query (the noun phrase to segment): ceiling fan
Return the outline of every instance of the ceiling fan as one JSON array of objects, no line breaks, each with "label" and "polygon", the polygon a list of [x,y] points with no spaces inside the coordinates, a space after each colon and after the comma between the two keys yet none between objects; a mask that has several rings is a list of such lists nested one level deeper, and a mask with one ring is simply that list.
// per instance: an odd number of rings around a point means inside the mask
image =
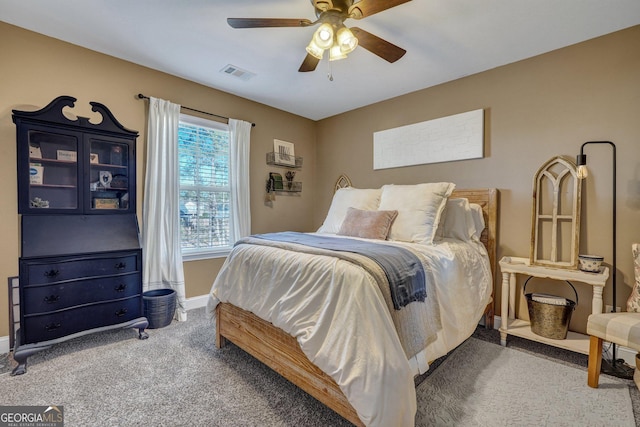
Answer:
[{"label": "ceiling fan", "polygon": [[306,49],[307,54],[298,71],[303,72],[313,71],[323,57],[324,51],[328,49],[330,61],[344,58],[359,45],[369,51],[391,63],[395,62],[405,54],[405,50],[385,40],[357,27],[348,28],[343,24],[346,19],[361,19],[410,1],[411,0],[310,0],[314,7],[317,20],[278,18],[228,18],[227,23],[234,28],[298,27],[307,27],[320,24]]}]

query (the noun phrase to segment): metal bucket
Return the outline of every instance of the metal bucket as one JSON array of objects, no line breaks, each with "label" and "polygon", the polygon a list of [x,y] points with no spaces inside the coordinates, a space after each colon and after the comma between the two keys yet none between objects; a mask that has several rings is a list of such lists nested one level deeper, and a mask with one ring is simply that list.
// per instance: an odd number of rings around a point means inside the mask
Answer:
[{"label": "metal bucket", "polygon": [[545,294],[538,294],[550,298],[566,299],[566,304],[555,304],[533,300],[533,293],[526,294],[526,287],[529,281],[533,277],[529,277],[525,283],[523,289],[527,302],[531,329],[533,333],[547,338],[560,340],[566,338],[572,314],[577,304],[578,296],[574,286],[568,281],[565,282],[570,285],[574,292],[576,298],[576,302],[563,297]]}]

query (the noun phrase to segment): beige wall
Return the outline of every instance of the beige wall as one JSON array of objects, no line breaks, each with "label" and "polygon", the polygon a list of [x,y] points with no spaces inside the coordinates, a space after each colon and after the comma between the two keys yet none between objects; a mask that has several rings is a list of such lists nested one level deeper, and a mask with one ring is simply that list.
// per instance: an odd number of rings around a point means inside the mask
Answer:
[{"label": "beige wall", "polygon": [[[139,131],[138,146],[138,216],[141,221],[142,187],[144,179],[144,158],[147,102],[135,99],[137,93],[170,100],[197,109],[257,123],[251,134],[251,212],[253,233],[286,230],[310,231],[313,224],[313,201],[315,197],[315,122],[191,82],[11,26],[0,22],[0,50],[2,57],[0,64],[0,176],[2,200],[0,207],[0,278],[5,284],[7,277],[18,275],[19,239],[19,218],[17,212],[17,185],[15,128],[11,116],[12,109],[36,110],[46,105],[57,96],[68,95],[78,98],[75,111],[80,116],[92,117],[89,102],[95,101],[105,104],[125,127]],[[304,190],[300,196],[278,196],[272,207],[264,204],[265,182],[271,169],[265,163],[265,154],[273,149],[273,138],[295,142],[296,154],[304,157],[304,166],[297,176],[303,183]],[[224,259],[185,262],[186,297],[205,295],[208,291]],[[7,290],[0,292],[0,337],[9,335]]]},{"label": "beige wall", "polygon": [[[146,103],[133,98],[139,92],[208,111],[257,123],[252,132],[251,178],[252,232],[291,230],[308,231],[318,228],[330,203],[334,183],[340,173],[348,174],[356,187],[375,187],[388,183],[409,183],[449,180],[461,187],[495,187],[501,190],[501,203],[498,256],[510,255],[527,256],[529,248],[532,173],[545,161],[558,154],[574,158],[583,142],[590,140],[613,140],[618,146],[618,256],[619,282],[618,305],[624,305],[632,282],[631,242],[640,240],[640,78],[640,26],[574,46],[349,112],[332,118],[314,122],[213,89],[0,23],[0,136],[0,180],[5,203],[0,205],[0,278],[18,275],[19,221],[17,213],[15,128],[11,120],[11,109],[39,109],[60,94],[78,97],[78,114],[90,117],[89,100],[106,104],[125,127],[141,131],[138,141],[139,187],[142,191],[146,111]],[[372,171],[372,132],[480,108],[485,108],[485,159]],[[610,256],[611,158],[607,147],[589,146],[588,151],[591,174],[585,185],[581,251]],[[304,156],[304,166],[299,175],[305,189],[299,197],[279,196],[273,206],[264,205],[264,182],[270,169],[263,161],[275,138],[296,143],[296,154]],[[188,297],[205,294],[224,260],[220,259],[184,263]],[[589,308],[590,288],[579,283],[580,303],[571,328],[582,331]],[[0,336],[8,335],[7,292],[0,292]]]},{"label": "beige wall", "polygon": [[[332,188],[339,174],[346,173],[356,187],[376,187],[388,183],[402,184],[435,181],[453,181],[459,188],[480,187],[497,187],[501,193],[498,259],[504,255],[529,256],[532,177],[540,165],[555,155],[565,155],[574,160],[583,142],[594,140],[611,140],[617,145],[618,157],[617,213],[618,235],[618,306],[624,306],[633,282],[633,269],[630,250],[631,244],[640,240],[640,26],[627,30],[376,104],[320,121],[317,136],[318,203],[315,220],[316,225],[320,224],[330,203]],[[374,132],[472,110],[485,108],[485,157],[481,159],[374,171],[372,148]],[[611,258],[611,176],[611,149],[607,146],[588,146],[586,150],[591,175],[583,187],[584,202],[580,252],[604,255],[609,262]],[[590,309],[591,291],[588,285],[578,284],[579,306],[572,320],[571,330],[584,330]],[[607,304],[611,304],[611,291],[605,290]],[[527,317],[525,304],[520,311]],[[362,159],[357,165],[353,158]],[[498,305],[500,291],[497,285]]]}]

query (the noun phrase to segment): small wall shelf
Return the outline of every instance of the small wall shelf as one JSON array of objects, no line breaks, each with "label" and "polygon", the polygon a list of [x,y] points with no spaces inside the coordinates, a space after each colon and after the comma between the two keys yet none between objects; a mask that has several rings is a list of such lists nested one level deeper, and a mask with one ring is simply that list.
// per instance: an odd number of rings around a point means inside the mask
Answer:
[{"label": "small wall shelf", "polygon": [[288,168],[295,169],[299,169],[302,167],[303,159],[301,156],[288,156],[292,158],[290,162],[285,162],[280,159],[276,157],[276,152],[267,152],[266,155],[266,162],[268,165]]},{"label": "small wall shelf", "polygon": [[[282,183],[283,188],[277,188],[273,190],[272,191],[276,193],[297,193],[302,192],[302,182],[296,181],[294,181],[290,183],[286,181]],[[267,179],[267,186],[269,185],[269,181]]]},{"label": "small wall shelf", "polygon": [[282,185],[282,189],[280,190],[276,190],[276,192],[289,193],[300,193],[302,190],[302,183],[299,181],[295,181],[291,182],[283,182]]},{"label": "small wall shelf", "polygon": [[[274,172],[269,172],[269,178],[266,182],[266,200],[272,203],[275,199],[275,194],[293,195],[294,193],[298,194],[302,192],[302,182],[293,180],[297,172],[290,171],[294,169],[298,170],[302,168],[303,158],[299,156],[285,156],[288,158],[281,158],[281,153],[269,152],[266,155],[266,161],[267,165],[289,169],[291,170],[286,172],[284,177],[280,173]],[[288,180],[283,178],[288,177]]]}]

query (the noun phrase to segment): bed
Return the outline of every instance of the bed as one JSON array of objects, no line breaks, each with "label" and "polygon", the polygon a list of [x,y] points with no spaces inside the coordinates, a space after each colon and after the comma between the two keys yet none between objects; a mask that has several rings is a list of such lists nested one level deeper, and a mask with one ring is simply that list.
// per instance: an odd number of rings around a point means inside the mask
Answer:
[{"label": "bed", "polygon": [[[472,309],[457,300],[454,291],[460,276],[439,273],[435,267],[428,275],[438,276],[428,289],[425,302],[410,303],[398,312],[389,307],[389,296],[368,285],[376,274],[364,266],[339,257],[335,259],[324,253],[325,249],[312,249],[307,253],[294,252],[296,243],[265,243],[263,247],[253,236],[235,247],[213,285],[207,311],[215,318],[216,345],[219,349],[229,340],[261,361],[351,422],[356,425],[390,425],[412,425],[415,411],[415,391],[413,377],[426,371],[430,362],[450,351],[471,335],[479,320],[484,317],[485,326],[493,327],[493,276],[495,272],[498,194],[497,189],[453,190],[453,185],[442,201],[442,218],[437,217],[432,231],[437,244],[421,246],[417,255],[423,263],[433,255],[422,247],[428,247],[449,257],[459,247],[468,252],[482,279],[482,294],[468,296]],[[437,237],[441,227],[437,223],[449,218],[446,208],[455,201],[463,201],[480,209],[484,227],[469,249],[453,239]],[[423,342],[424,348],[417,352],[400,331],[403,319],[398,320],[398,313],[421,313],[434,310],[410,309],[406,307],[423,307],[427,303],[437,307],[438,321],[415,341]],[[338,302],[329,303],[333,311],[326,309],[316,290],[330,288]],[[364,293],[357,298],[349,298],[354,289],[345,290],[345,282]],[[384,241],[402,247],[414,249],[413,243]],[[371,348],[365,351],[352,341],[368,342]],[[362,300],[373,303],[373,307],[360,308]],[[329,220],[335,201],[334,202],[320,232]],[[280,286],[286,288],[284,296],[277,293]],[[484,253],[478,262],[474,257],[476,252]],[[371,362],[373,369],[367,366],[368,358],[379,359]],[[369,339],[381,340],[381,344],[370,344]],[[323,320],[328,310],[332,317],[328,320]],[[324,281],[328,282],[322,286],[309,285]],[[291,300],[299,300],[298,305],[289,305]],[[274,255],[281,257],[279,262],[273,260]],[[469,282],[476,282],[476,278],[470,276]],[[326,234],[333,236],[335,228]],[[442,292],[453,292],[448,297]],[[327,277],[327,268],[333,272]],[[411,346],[413,353],[406,352]]]}]

